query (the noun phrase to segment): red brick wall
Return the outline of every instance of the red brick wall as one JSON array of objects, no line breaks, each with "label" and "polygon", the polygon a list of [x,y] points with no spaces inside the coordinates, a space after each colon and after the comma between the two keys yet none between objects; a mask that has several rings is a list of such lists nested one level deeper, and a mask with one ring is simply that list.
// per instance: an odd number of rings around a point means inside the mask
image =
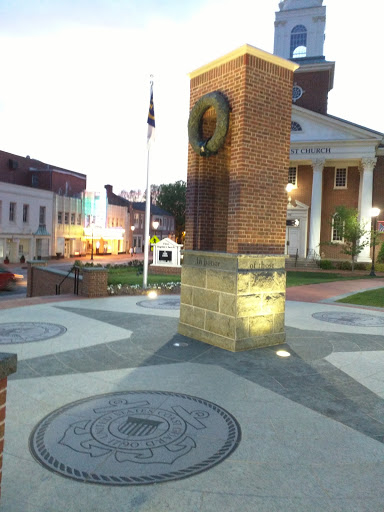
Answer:
[{"label": "red brick wall", "polygon": [[[28,274],[27,297],[29,297],[56,295],[56,284],[62,283],[61,282],[65,276],[56,272],[46,267],[38,266],[28,266]],[[70,294],[74,293],[74,281],[72,277],[68,277],[60,286],[60,294]],[[81,290],[82,284],[80,280],[79,287],[79,295],[81,295]]]},{"label": "red brick wall", "polygon": [[304,92],[301,98],[300,98],[294,103],[301,107],[323,114],[327,114],[327,109],[328,95],[330,75],[330,71],[320,71],[316,72],[295,72],[294,77],[294,83],[301,87]]},{"label": "red brick wall", "polygon": [[[79,194],[86,189],[86,176],[80,173],[76,173],[63,169],[52,170],[52,166],[30,158],[23,157],[2,151],[0,151],[0,181],[25,186],[48,190],[58,193],[60,190],[63,194],[67,191],[70,196]],[[18,164],[16,169],[11,169],[9,165],[9,159],[14,161]],[[32,178],[34,175],[37,180],[37,185],[32,185]],[[30,167],[36,169],[35,171],[29,171]],[[68,187],[65,186],[68,182]],[[49,166],[51,169],[47,170]]]},{"label": "red brick wall", "polygon": [[349,257],[341,252],[341,248],[337,245],[326,245],[331,241],[332,217],[335,212],[337,206],[343,205],[349,208],[358,208],[359,184],[360,179],[358,167],[349,167],[347,178],[347,189],[334,189],[334,185],[335,167],[325,167],[323,173],[323,185],[322,208],[321,237],[321,247],[320,252],[327,258],[349,259]]},{"label": "red brick wall", "polygon": [[168,267],[160,265],[156,266],[150,265],[148,268],[148,273],[150,274],[171,275],[181,275],[181,267]]},{"label": "red brick wall", "polygon": [[1,493],[1,486],[2,474],[3,458],[4,440],[5,424],[6,402],[7,377],[0,379],[0,495]]},{"label": "red brick wall", "polygon": [[252,55],[247,54],[220,65],[191,79],[191,108],[202,95],[218,90],[228,98],[231,109],[230,130],[224,146],[216,156],[202,158],[189,148],[185,249],[223,251],[235,253],[284,254],[285,236],[286,202],[285,188],[289,163],[292,81],[294,76],[291,71]]}]

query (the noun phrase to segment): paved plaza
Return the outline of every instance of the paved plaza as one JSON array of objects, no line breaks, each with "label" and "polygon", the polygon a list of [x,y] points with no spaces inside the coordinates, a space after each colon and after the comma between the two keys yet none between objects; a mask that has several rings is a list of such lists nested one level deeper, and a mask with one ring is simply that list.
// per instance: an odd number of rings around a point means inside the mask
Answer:
[{"label": "paved plaza", "polygon": [[[175,512],[241,511],[258,512],[355,512],[384,512],[384,311],[333,304],[327,292],[324,302],[297,301],[290,290],[286,307],[287,344],[239,353],[230,353],[177,334],[179,297],[166,295],[152,301],[142,296],[57,301],[0,310],[0,351],[18,354],[18,370],[8,380],[7,408],[1,505],[2,512],[138,511]],[[276,351],[284,350],[291,355],[281,358]],[[333,294],[343,295],[341,287]]]}]

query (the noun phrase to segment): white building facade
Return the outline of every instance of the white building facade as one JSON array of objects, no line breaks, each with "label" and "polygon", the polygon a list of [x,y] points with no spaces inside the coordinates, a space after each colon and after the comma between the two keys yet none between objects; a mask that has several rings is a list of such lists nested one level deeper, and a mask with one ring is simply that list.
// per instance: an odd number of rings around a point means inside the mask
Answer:
[{"label": "white building facade", "polygon": [[[326,10],[322,0],[284,0],[279,3],[279,10],[276,14],[274,54],[294,61],[301,66],[294,74],[291,134],[290,163],[287,179],[291,186],[288,199],[286,241],[286,254],[292,256],[331,259],[347,259],[342,250],[342,242],[332,221],[338,205],[356,209],[362,226],[369,231],[371,226],[371,208],[378,207],[384,220],[384,134],[328,114],[327,110],[328,94],[333,87],[335,63],[326,61],[323,52],[325,32]],[[371,262],[371,249],[368,243],[356,260],[363,262]],[[369,242],[368,233],[365,238]]]},{"label": "white building facade", "polygon": [[12,263],[20,262],[21,258],[30,259],[42,259],[50,257],[52,249],[52,237],[54,192],[1,182],[0,187],[0,262],[8,261]]}]

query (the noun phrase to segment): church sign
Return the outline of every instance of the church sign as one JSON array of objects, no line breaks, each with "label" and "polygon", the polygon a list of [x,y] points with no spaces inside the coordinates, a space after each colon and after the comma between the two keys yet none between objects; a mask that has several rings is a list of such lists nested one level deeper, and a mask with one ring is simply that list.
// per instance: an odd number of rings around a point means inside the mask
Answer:
[{"label": "church sign", "polygon": [[290,154],[293,155],[315,155],[330,154],[331,152],[331,148],[329,147],[311,147],[307,148],[291,148],[290,150]]},{"label": "church sign", "polygon": [[165,238],[152,246],[153,248],[153,265],[180,267],[181,252],[182,245],[175,242],[169,238]]}]

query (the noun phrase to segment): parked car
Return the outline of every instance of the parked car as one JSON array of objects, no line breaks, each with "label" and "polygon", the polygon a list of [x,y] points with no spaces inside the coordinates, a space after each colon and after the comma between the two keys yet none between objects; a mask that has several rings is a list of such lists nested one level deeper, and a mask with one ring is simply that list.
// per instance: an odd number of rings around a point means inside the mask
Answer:
[{"label": "parked car", "polygon": [[9,290],[13,288],[15,284],[16,280],[16,275],[5,268],[0,266],[0,290]]}]

